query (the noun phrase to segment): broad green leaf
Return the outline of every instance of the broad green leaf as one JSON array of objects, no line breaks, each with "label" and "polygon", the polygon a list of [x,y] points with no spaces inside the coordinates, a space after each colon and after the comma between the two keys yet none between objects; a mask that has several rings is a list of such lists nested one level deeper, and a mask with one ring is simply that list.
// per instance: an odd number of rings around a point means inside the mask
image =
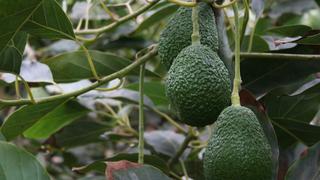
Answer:
[{"label": "broad green leaf", "polygon": [[[76,52],[65,53],[42,61],[49,66],[52,71],[54,78],[56,82],[69,82],[76,81],[84,79],[89,79],[94,78],[91,71],[89,66],[88,61],[83,51],[74,51]],[[116,55],[111,53],[106,53],[98,51],[90,51],[90,55],[91,55],[96,68],[97,72],[99,76],[106,76],[116,72],[129,65],[133,62],[127,59]],[[128,74],[132,75],[138,75],[140,70],[136,69]],[[150,75],[154,77],[159,77],[158,75],[151,72],[152,71],[147,71],[146,75]]]},{"label": "broad green leaf", "polygon": [[310,125],[310,124],[295,120],[296,119],[282,118],[272,118],[270,117],[272,121],[274,127],[279,141],[280,146],[285,148],[297,142],[298,141],[308,146],[311,146],[320,141],[320,127],[318,126]]},{"label": "broad green leaf", "polygon": [[135,34],[138,33],[139,33],[149,28],[155,24],[160,22],[160,21],[164,19],[173,13],[177,10],[178,6],[173,4],[169,4],[165,6],[158,9],[159,10],[154,10],[157,11],[143,21],[137,28],[134,32]]},{"label": "broad green leaf", "polygon": [[[280,94],[279,92],[278,94],[276,89],[267,95],[262,99],[268,108],[268,114],[269,114],[271,118],[285,118],[294,119],[302,122],[309,123],[311,122],[319,110],[320,94],[318,93],[313,93],[309,94],[308,92],[313,90],[310,89],[310,90],[298,95],[293,96]],[[320,85],[317,86],[318,91],[320,89]],[[277,91],[281,91],[281,89]]]},{"label": "broad green leaf", "polygon": [[41,36],[39,37],[58,39],[56,38],[67,39],[75,39],[75,36],[73,30],[72,25],[70,21],[60,6],[56,1],[57,0],[42,0],[41,6],[35,12],[25,25],[23,26],[23,30],[35,36]]},{"label": "broad green leaf", "polygon": [[24,52],[24,49],[26,45],[27,39],[27,34],[23,32],[18,32],[15,37],[11,40],[10,40],[8,44],[0,53],[0,71],[12,72],[18,74],[19,74],[22,61],[22,57]]},{"label": "broad green leaf", "polygon": [[20,71],[20,69],[22,61],[22,55],[15,47],[7,46],[1,51],[0,56],[0,65],[1,71],[9,72],[13,72],[18,74]]},{"label": "broad green leaf", "polygon": [[287,37],[289,37],[304,36],[308,31],[312,30],[312,28],[308,26],[304,25],[286,25],[288,26],[275,27],[267,30],[268,34],[269,33],[280,35]]},{"label": "broad green leaf", "polygon": [[135,177],[135,179],[152,180],[170,180],[170,178],[164,174],[158,169],[152,166],[148,165],[143,165],[123,160],[124,161],[113,162],[109,162],[107,166],[106,175],[107,173],[107,179],[112,180],[132,180],[132,177]]},{"label": "broad green leaf", "polygon": [[9,45],[14,47],[18,50],[20,54],[23,54],[25,49],[28,37],[28,34],[22,31],[20,32],[18,32],[13,39]]},{"label": "broad green leaf", "polygon": [[295,42],[299,44],[312,45],[320,45],[320,33],[312,36],[309,36],[300,40],[299,40]]},{"label": "broad green leaf", "polygon": [[[122,160],[126,160],[132,162],[138,162],[138,153],[128,154],[122,153],[124,154],[118,154],[112,157],[102,160],[96,161],[88,165],[80,167],[74,168],[73,169],[74,171],[82,173],[87,173],[93,171],[99,172],[104,174],[105,170],[107,167],[107,162],[114,162]],[[144,163],[147,164],[151,165],[157,168],[166,173],[170,173],[168,172],[170,171],[165,161],[158,157],[153,155],[145,155],[144,158]]]},{"label": "broad green leaf", "polygon": [[98,123],[88,120],[81,120],[79,121],[73,122],[73,123],[65,127],[61,132],[56,135],[58,145],[65,148],[69,148],[84,145],[91,143],[101,142],[105,141],[99,137],[104,133],[112,128],[112,126]]},{"label": "broad green leaf", "polygon": [[318,143],[308,149],[305,150],[301,155],[300,159],[296,160],[290,167],[286,175],[286,180],[307,180],[307,179],[311,180],[315,180],[320,178],[319,169],[320,153],[320,143]]},{"label": "broad green leaf", "polygon": [[63,100],[60,100],[58,101],[54,101],[46,103],[39,104],[33,105],[27,105],[22,107],[16,111],[6,118],[6,119],[0,130],[7,140],[11,140],[21,134],[26,130],[34,125],[35,123],[43,118],[50,118],[53,116],[58,116],[55,112],[55,110],[59,108],[59,107],[67,101]]},{"label": "broad green leaf", "polygon": [[310,125],[310,123],[316,115],[319,110],[319,106],[320,98],[319,91],[314,91],[315,89],[319,89],[320,85],[311,88],[297,95],[287,95],[282,93],[285,91],[280,88],[274,90],[264,97],[261,101],[266,105],[270,119],[271,119],[275,129],[281,146],[285,147],[299,141],[309,146],[314,144],[320,140],[320,127],[316,126]]},{"label": "broad green leaf", "polygon": [[45,170],[33,155],[26,151],[18,148],[12,144],[4,142],[0,142],[0,179],[3,180],[50,180],[49,176]]},{"label": "broad green leaf", "polygon": [[50,115],[47,115],[38,120],[32,127],[28,129],[24,132],[24,136],[29,137],[27,138],[41,139],[48,138],[53,134],[62,128],[88,113],[88,109],[85,108],[75,101],[70,101],[66,103],[61,105],[52,112],[50,112]]},{"label": "broad green leaf", "polygon": [[320,5],[320,0],[315,0],[315,1],[318,5],[319,7]]},{"label": "broad green leaf", "polygon": [[[165,88],[163,83],[154,81],[152,82],[146,82],[144,85],[144,92],[153,102],[156,106],[168,106],[169,103],[167,98],[165,94]],[[137,91],[139,91],[139,83],[132,83],[134,84],[130,84],[125,88]]]},{"label": "broad green leaf", "polygon": [[241,63],[243,86],[244,88],[248,89],[252,92],[257,96],[263,95],[264,93],[268,92],[272,89],[300,81],[312,74],[319,72],[320,66],[320,61],[316,60],[304,61],[279,59],[272,57],[269,58],[260,59],[256,58],[248,58],[244,59]]},{"label": "broad green leaf", "polygon": [[13,0],[15,1],[7,0],[0,0],[0,26],[1,24],[0,33],[0,53],[8,44],[21,29],[22,27],[28,20],[36,10],[41,4],[42,0],[27,0],[29,1],[21,0]]}]

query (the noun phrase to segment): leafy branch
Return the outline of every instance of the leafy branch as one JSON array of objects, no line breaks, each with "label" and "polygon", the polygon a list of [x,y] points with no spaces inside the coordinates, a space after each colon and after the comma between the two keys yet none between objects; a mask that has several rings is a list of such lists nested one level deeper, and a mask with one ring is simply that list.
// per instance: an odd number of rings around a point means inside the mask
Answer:
[{"label": "leafy branch", "polygon": [[[138,58],[135,62],[119,71],[107,76],[103,78],[98,82],[96,82],[89,86],[79,90],[73,92],[60,95],[57,95],[49,97],[36,99],[35,102],[36,104],[49,102],[61,99],[78,96],[91,90],[93,90],[106,83],[114,79],[121,78],[123,77],[133,70],[149,60],[153,57],[157,55],[158,51],[157,50],[157,44],[150,47],[149,52],[140,58]],[[315,60],[320,61],[320,55],[316,55],[294,54],[272,53],[249,53],[243,52],[240,53],[242,58],[256,61],[270,59],[278,59],[279,61],[284,60],[289,60],[296,61],[294,60],[305,61],[311,61]],[[13,106],[20,105],[33,104],[31,99],[8,100],[0,99],[0,106]],[[184,132],[183,128],[179,128],[180,132]]]},{"label": "leafy branch", "polygon": [[[87,92],[93,90],[106,83],[114,79],[123,77],[133,70],[146,62],[151,58],[157,55],[157,47],[156,45],[149,47],[149,52],[143,56],[139,58],[134,62],[128,66],[119,71],[109,75],[92,84],[91,85],[81,89],[69,93],[58,95],[51,96],[49,97],[36,99],[35,102],[37,104],[49,102],[67,98],[74,97],[78,96]],[[19,100],[0,100],[0,104],[6,106],[24,105],[29,104],[33,104],[32,100],[26,99],[21,99]]]}]

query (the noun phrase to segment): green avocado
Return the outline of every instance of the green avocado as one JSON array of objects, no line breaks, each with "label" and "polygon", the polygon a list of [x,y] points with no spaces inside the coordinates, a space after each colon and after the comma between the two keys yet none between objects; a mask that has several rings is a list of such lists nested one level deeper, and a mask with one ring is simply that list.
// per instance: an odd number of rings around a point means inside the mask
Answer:
[{"label": "green avocado", "polygon": [[168,73],[165,86],[166,88],[166,94],[170,102],[172,108],[177,114],[181,122],[193,126],[201,127],[213,123],[217,118],[221,111],[230,104],[231,82],[228,71],[216,52],[212,51],[209,47],[201,45],[191,45],[182,50],[181,52],[174,61]]},{"label": "green avocado", "polygon": [[[180,52],[183,49],[188,46],[192,43],[191,37],[193,29],[192,22],[192,8],[184,7],[180,7],[176,13],[169,21],[166,27],[160,36],[159,43],[159,55],[162,63],[168,71],[173,61]],[[207,3],[201,2],[203,3],[199,3],[199,24],[201,40],[201,44],[205,45],[217,52],[218,50],[218,38],[213,9]]]},{"label": "green avocado", "polygon": [[214,125],[213,133],[210,139],[204,155],[204,174],[207,180],[272,180],[272,153],[270,145],[258,120],[254,113],[248,108],[240,106],[230,106],[223,111]]}]

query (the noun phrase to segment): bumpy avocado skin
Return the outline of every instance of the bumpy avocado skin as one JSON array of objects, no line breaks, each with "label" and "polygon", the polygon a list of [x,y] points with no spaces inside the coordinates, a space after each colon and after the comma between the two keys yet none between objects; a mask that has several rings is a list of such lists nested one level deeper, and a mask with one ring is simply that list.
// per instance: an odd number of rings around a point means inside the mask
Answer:
[{"label": "bumpy avocado skin", "polygon": [[230,104],[231,82],[227,69],[216,53],[206,46],[200,45],[191,45],[181,51],[173,63],[168,73],[168,76],[166,82],[166,94],[171,104],[171,108],[175,111],[182,122],[189,125],[201,127],[213,123],[217,118],[221,111]]},{"label": "bumpy avocado skin", "polygon": [[261,126],[260,125],[254,113],[249,108],[238,106],[230,106],[222,112],[214,126],[213,132],[204,155],[204,173],[207,180],[272,180],[272,153],[271,148]]},{"label": "bumpy avocado skin", "polygon": [[[184,7],[180,7],[176,13],[169,21],[166,27],[160,36],[159,45],[159,54],[161,61],[168,71],[174,59],[180,52],[183,49],[191,44],[192,26],[192,8]],[[209,47],[213,50],[217,52],[218,48],[218,38],[215,20],[213,11],[211,6],[203,2],[199,4],[199,21],[201,40],[201,44],[205,45]]]}]

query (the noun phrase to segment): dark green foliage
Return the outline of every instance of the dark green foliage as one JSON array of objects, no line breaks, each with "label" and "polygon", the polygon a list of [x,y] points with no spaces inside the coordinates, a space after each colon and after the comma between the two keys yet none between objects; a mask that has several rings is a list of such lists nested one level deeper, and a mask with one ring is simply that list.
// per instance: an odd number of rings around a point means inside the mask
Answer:
[{"label": "dark green foliage", "polygon": [[214,127],[213,132],[204,156],[204,173],[207,180],[271,180],[272,174],[272,155],[271,148],[260,124],[254,113],[249,108],[238,106],[230,106],[223,111],[219,117]]},{"label": "dark green foliage", "polygon": [[216,53],[206,46],[200,45],[192,45],[182,50],[173,63],[168,73],[168,77],[166,83],[166,93],[171,103],[172,107],[177,113],[182,122],[194,126],[204,126],[213,123],[223,109],[229,105],[231,91],[229,74],[225,66]]},{"label": "dark green foliage", "polygon": [[[162,33],[160,37],[159,44],[159,54],[162,62],[168,70],[169,69],[174,59],[179,54],[181,50],[190,45],[191,45],[191,37],[193,28],[192,25],[192,8],[181,7],[177,12],[171,19]],[[214,15],[212,8],[208,4],[204,3],[199,3],[199,21],[201,40],[201,44],[206,45],[216,52],[218,49],[218,39],[215,20]]]}]

